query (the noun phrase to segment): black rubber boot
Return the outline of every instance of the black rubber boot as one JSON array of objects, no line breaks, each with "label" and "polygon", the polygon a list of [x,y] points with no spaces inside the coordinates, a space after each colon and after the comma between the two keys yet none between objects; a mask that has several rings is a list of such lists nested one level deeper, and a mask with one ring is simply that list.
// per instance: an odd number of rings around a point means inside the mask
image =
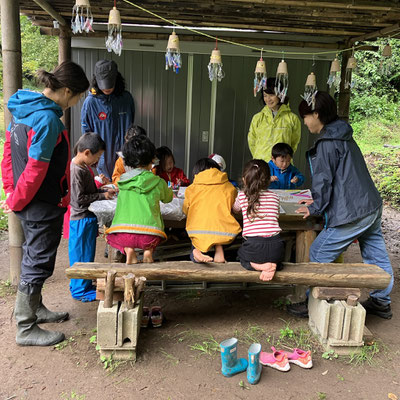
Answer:
[{"label": "black rubber boot", "polygon": [[376,299],[371,297],[370,297],[365,301],[360,303],[366,310],[367,314],[373,314],[385,319],[391,319],[393,315],[390,304],[384,305]]},{"label": "black rubber boot", "polygon": [[40,299],[38,307],[36,313],[37,318],[36,323],[38,324],[45,323],[62,322],[68,319],[69,317],[69,313],[67,312],[55,312],[48,310],[44,304],[42,302],[42,298],[40,295]]},{"label": "black rubber boot", "polygon": [[23,291],[18,289],[14,313],[15,318],[17,322],[17,327],[16,344],[23,346],[50,346],[58,343],[64,340],[65,337],[63,333],[59,332],[43,330],[37,324],[37,319],[36,312],[38,308],[41,296],[41,287],[38,291],[29,287],[30,285],[23,286]]}]

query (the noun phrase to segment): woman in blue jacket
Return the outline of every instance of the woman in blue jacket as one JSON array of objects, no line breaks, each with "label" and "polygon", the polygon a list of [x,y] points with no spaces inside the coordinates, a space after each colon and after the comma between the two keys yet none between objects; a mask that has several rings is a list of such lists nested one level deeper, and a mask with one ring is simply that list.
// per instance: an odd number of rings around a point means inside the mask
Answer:
[{"label": "woman in blue jacket", "polygon": [[118,157],[117,153],[123,148],[125,133],[134,121],[135,112],[134,101],[131,94],[125,88],[125,82],[122,76],[118,71],[116,62],[109,60],[99,60],[95,66],[95,72],[91,84],[90,92],[88,96],[85,100],[81,112],[81,117],[82,133],[91,132],[95,132],[99,134],[106,144],[106,150],[100,159],[97,168],[98,174],[103,174],[111,180],[115,164]]},{"label": "woman in blue jacket", "polygon": [[[327,92],[316,92],[314,109],[304,99],[299,106],[299,113],[311,133],[319,135],[314,145],[306,154],[311,169],[313,202],[307,207],[300,207],[296,212],[304,214],[304,218],[313,215],[324,215],[325,226],[310,247],[310,262],[331,263],[357,239],[359,243],[363,260],[366,264],[375,264],[391,275],[391,281],[385,289],[372,291],[368,300],[362,303],[367,312],[388,319],[392,317],[390,294],[393,286],[393,272],[381,230],[382,200],[371,178],[362,154],[353,137],[352,127],[346,122],[338,119],[336,102]],[[306,303],[289,306],[288,311],[301,316],[307,312]]]},{"label": "woman in blue jacket", "polygon": [[42,70],[38,72],[38,79],[45,87],[42,93],[25,90],[20,90],[9,98],[8,108],[12,115],[12,120],[6,132],[3,159],[1,165],[4,190],[7,198],[0,203],[5,212],[14,211],[21,223],[25,238],[22,257],[21,270],[14,313],[17,323],[16,343],[20,345],[45,346],[53,345],[65,339],[63,333],[41,329],[37,324],[49,322],[60,322],[68,318],[68,312],[51,312],[44,306],[41,295],[43,283],[53,274],[57,250],[61,237],[63,217],[69,203],[70,149],[68,133],[60,119],[64,111],[78,103],[81,96],[89,88],[89,83],[83,70],[80,66],[70,61],[65,61],[51,73]]}]

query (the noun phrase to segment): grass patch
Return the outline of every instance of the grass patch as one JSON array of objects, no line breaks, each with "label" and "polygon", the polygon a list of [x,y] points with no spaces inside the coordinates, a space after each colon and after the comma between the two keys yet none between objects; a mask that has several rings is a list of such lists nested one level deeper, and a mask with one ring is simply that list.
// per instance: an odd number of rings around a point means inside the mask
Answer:
[{"label": "grass patch", "polygon": [[179,364],[179,359],[171,354],[166,352],[165,350],[161,349],[161,351],[160,351],[166,359],[170,364],[175,365]]},{"label": "grass patch", "polygon": [[12,285],[10,280],[0,280],[0,298],[10,296],[16,294],[17,289],[16,288],[16,287]]},{"label": "grass patch", "polygon": [[375,366],[377,363],[376,357],[380,352],[383,344],[375,340],[371,345],[365,345],[362,347],[360,352],[355,352],[350,354],[348,363],[357,366],[365,366],[363,365]]},{"label": "grass patch", "polygon": [[211,334],[206,339],[199,343],[196,343],[192,345],[189,345],[190,349],[196,351],[200,352],[200,355],[204,355],[215,356],[219,351],[220,353],[220,348],[219,344],[214,338]]}]

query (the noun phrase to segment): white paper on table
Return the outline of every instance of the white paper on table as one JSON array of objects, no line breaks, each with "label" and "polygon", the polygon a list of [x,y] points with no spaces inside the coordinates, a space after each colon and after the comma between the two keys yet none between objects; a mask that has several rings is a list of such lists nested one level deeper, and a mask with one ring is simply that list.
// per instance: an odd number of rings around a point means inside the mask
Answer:
[{"label": "white paper on table", "polygon": [[292,190],[272,189],[268,189],[272,192],[276,193],[279,197],[280,202],[289,203],[297,203],[301,200],[313,199],[312,198],[312,197],[310,189],[298,190]]},{"label": "white paper on table", "polygon": [[179,189],[177,195],[178,198],[184,198],[185,196],[185,192],[187,187],[184,187],[183,186],[179,187]]}]

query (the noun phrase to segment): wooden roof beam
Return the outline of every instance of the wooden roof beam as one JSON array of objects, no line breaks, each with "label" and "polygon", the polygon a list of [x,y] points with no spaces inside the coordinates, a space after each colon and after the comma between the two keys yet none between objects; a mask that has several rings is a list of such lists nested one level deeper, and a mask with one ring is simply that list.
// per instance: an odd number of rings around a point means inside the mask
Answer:
[{"label": "wooden roof beam", "polygon": [[378,38],[379,37],[384,37],[389,35],[393,33],[394,32],[400,31],[400,23],[396,23],[396,24],[390,26],[376,31],[358,36],[350,39],[350,43],[352,44],[352,43],[364,41]]},{"label": "wooden roof beam", "polygon": [[68,25],[65,19],[45,0],[33,0],[34,2],[44,10],[61,25],[65,27],[69,26]]}]

